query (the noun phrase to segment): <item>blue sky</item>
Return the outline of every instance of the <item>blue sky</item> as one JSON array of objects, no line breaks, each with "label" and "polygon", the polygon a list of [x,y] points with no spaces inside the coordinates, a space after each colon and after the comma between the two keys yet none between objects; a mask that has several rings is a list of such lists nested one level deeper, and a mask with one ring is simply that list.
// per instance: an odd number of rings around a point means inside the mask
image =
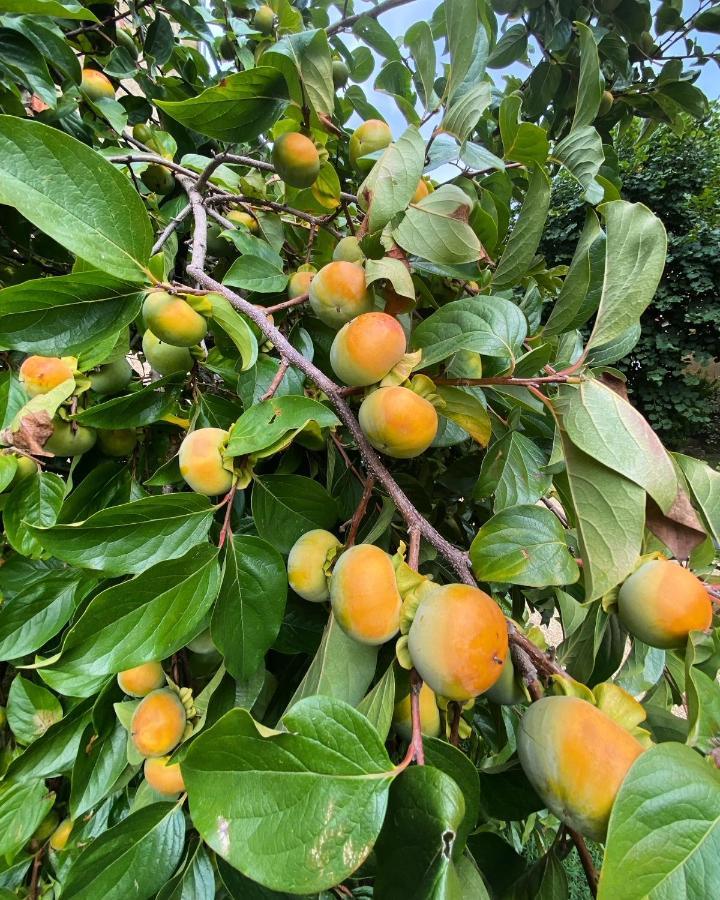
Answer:
[{"label": "blue sky", "polygon": [[[409,4],[386,12],[380,18],[381,23],[393,37],[404,34],[413,23],[422,19],[429,20],[438,4],[438,0],[415,0]],[[405,120],[398,110],[393,100],[382,93],[373,91],[372,84],[379,70],[379,64],[370,79],[361,85],[369,99],[381,112],[386,118],[396,137],[407,127]],[[701,75],[696,83],[711,100],[720,97],[720,69],[717,64],[711,61],[699,69]],[[516,64],[506,70],[495,70],[491,74],[498,86],[503,87],[503,74],[513,74],[524,78],[530,70],[525,66]],[[718,42],[718,36],[710,34],[700,35],[701,45],[711,50]],[[698,8],[699,0],[684,3],[683,14],[686,19]],[[540,53],[535,44],[531,41],[530,59],[534,62],[540,61]],[[361,1],[355,3],[356,13],[368,8],[367,4]],[[672,52],[684,53],[684,42],[680,40]],[[343,35],[348,46],[353,46],[351,35]],[[432,128],[432,123],[428,123],[423,130],[429,134]],[[658,4],[653,0],[652,7],[656,8]],[[351,121],[354,125],[356,116]]]}]

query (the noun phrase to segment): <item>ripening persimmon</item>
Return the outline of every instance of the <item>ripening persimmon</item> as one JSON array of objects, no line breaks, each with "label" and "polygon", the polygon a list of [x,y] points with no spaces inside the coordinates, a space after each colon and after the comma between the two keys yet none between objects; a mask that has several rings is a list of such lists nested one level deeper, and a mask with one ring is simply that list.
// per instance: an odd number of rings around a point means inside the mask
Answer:
[{"label": "ripening persimmon", "polygon": [[666,649],[683,647],[691,631],[708,629],[712,622],[712,607],[709,595],[701,581],[689,570],[676,563],[666,559],[656,559],[644,563],[622,584],[618,596],[618,609],[620,620],[629,633],[650,646]]},{"label": "ripening persimmon", "polygon": [[386,386],[375,390],[364,399],[359,411],[359,423],[368,440],[375,449],[393,458],[413,458],[423,453],[434,440],[438,427],[438,417],[434,406],[427,400],[408,388],[400,386]]},{"label": "ripening persimmon", "polygon": [[267,5],[262,5],[257,10],[253,18],[252,23],[253,27],[262,34],[267,35],[271,34],[274,28],[275,20],[275,14],[271,7]]},{"label": "ripening persimmon", "polygon": [[165,683],[165,674],[160,662],[150,661],[120,672],[117,676],[118,685],[127,695],[140,698],[162,687]]},{"label": "ripening persimmon", "polygon": [[320,167],[320,157],[316,146],[309,138],[298,132],[286,132],[278,137],[274,143],[272,153],[272,162],[277,173],[284,182],[292,187],[300,189],[309,187],[316,181]]},{"label": "ripening persimmon", "polygon": [[64,382],[74,377],[74,372],[66,361],[57,357],[46,357],[34,355],[26,358],[19,369],[19,378],[30,398],[38,395],[47,393]]},{"label": "ripening persimmon", "polygon": [[91,449],[95,444],[98,435],[95,429],[68,422],[56,416],[52,422],[53,432],[44,445],[45,450],[59,457],[73,457],[81,455]]},{"label": "ripening persimmon", "polygon": [[112,457],[126,457],[130,455],[137,445],[137,432],[133,427],[128,429],[102,429],[97,432],[97,440],[98,446],[104,455]]},{"label": "ripening persimmon", "polygon": [[185,481],[195,492],[209,496],[213,496],[227,493],[232,485],[233,473],[223,466],[223,451],[229,436],[228,432],[220,428],[208,427],[195,430],[187,435],[181,443],[178,455],[180,472]]},{"label": "ripening persimmon", "polygon": [[615,797],[629,769],[644,748],[630,733],[586,700],[570,696],[552,696],[543,698],[529,706],[522,718],[518,735],[518,755],[525,774],[550,811],[572,828],[595,841],[603,841]]},{"label": "ripening persimmon", "polygon": [[341,547],[341,543],[333,534],[323,529],[314,529],[302,535],[295,543],[289,552],[287,567],[289,585],[300,597],[311,602],[321,602],[329,599],[330,594],[324,569],[328,554],[332,549]]},{"label": "ripening persimmon", "polygon": [[309,302],[314,312],[325,324],[338,328],[362,313],[372,311],[373,301],[371,292],[367,290],[364,268],[354,263],[338,260],[325,265],[315,276],[309,288]]},{"label": "ripening persimmon", "polygon": [[421,178],[410,202],[413,204],[417,204],[425,197],[429,195],[430,189],[426,181]]},{"label": "ripening persimmon", "polygon": [[310,285],[316,273],[314,267],[302,267],[290,276],[288,283],[287,290],[288,299],[294,299],[303,295],[309,293]]},{"label": "ripening persimmon", "polygon": [[175,186],[175,180],[170,170],[165,166],[158,164],[151,164],[144,170],[140,176],[142,183],[152,192],[162,195],[166,195],[172,192]]},{"label": "ripening persimmon", "polygon": [[349,144],[349,154],[352,165],[360,172],[368,172],[374,166],[374,160],[368,160],[360,158],[370,154],[384,149],[392,142],[392,133],[389,126],[383,120],[369,119],[358,127],[351,136]]},{"label": "ripening persimmon", "polygon": [[72,819],[66,818],[59,824],[50,837],[49,844],[52,849],[56,851],[60,851],[64,850],[68,842],[74,824]]},{"label": "ripening persimmon", "polygon": [[131,738],[136,749],[143,757],[161,757],[167,755],[179,744],[184,732],[187,719],[185,707],[178,696],[172,690],[165,688],[150,692],[138,705],[131,719]]},{"label": "ripening persimmon", "polygon": [[381,644],[391,639],[399,630],[402,601],[397,586],[392,558],[380,548],[370,544],[360,544],[350,548],[340,555],[333,569],[330,584],[330,595],[333,612],[337,621],[346,633],[361,643],[373,645]]},{"label": "ripening persimmon", "polygon": [[164,376],[176,373],[186,373],[190,371],[193,365],[193,358],[189,350],[184,347],[177,347],[161,341],[149,328],[144,334],[142,341],[142,349],[147,361],[153,370]]},{"label": "ripening persimmon", "polygon": [[115,95],[115,90],[111,82],[104,73],[94,69],[87,68],[82,70],[81,90],[91,101],[95,102],[101,99],[106,98],[114,99]]},{"label": "ripening persimmon", "polygon": [[[409,741],[412,736],[412,717],[410,683],[405,672],[401,675],[396,673],[396,680],[395,701],[392,719],[394,729],[400,736]],[[419,694],[419,702],[421,733],[428,737],[436,737],[440,736],[441,726],[440,715],[435,694],[429,686],[423,682]]]},{"label": "ripening persimmon", "polygon": [[452,584],[436,587],[421,600],[410,628],[408,639],[409,653],[416,670],[435,693],[452,700],[465,701],[485,692],[499,680],[508,652],[508,634],[505,618],[499,606],[489,595],[477,588],[462,584]]},{"label": "ripening persimmon", "polygon": [[360,315],[344,325],[334,338],[330,353],[330,359],[333,370],[340,380],[350,386],[367,386],[378,382],[388,374],[391,370],[404,356],[406,351],[406,339],[404,331],[397,319],[385,313],[377,312],[368,312]]},{"label": "ripening persimmon", "polygon": [[246,228],[252,233],[257,233],[259,230],[259,224],[256,218],[251,214],[245,211],[237,209],[232,209],[226,214],[226,218],[235,225],[240,225]]},{"label": "ripening persimmon", "polygon": [[515,676],[515,671],[510,654],[508,653],[497,681],[482,696],[499,705],[513,705],[527,701],[524,691]]},{"label": "ripening persimmon", "polygon": [[360,243],[356,236],[346,236],[339,240],[333,251],[333,260],[337,260],[356,263],[362,263],[366,257],[360,246]]},{"label": "ripening persimmon", "polygon": [[111,395],[121,392],[130,382],[132,375],[132,368],[124,357],[101,366],[98,371],[89,374],[92,390],[101,395]]},{"label": "ripening persimmon", "polygon": [[207,323],[204,317],[194,310],[184,299],[161,290],[149,292],[143,304],[142,313],[146,326],[162,341],[175,347],[190,347],[199,343],[207,334]]},{"label": "ripening persimmon", "polygon": [[179,763],[169,763],[170,756],[155,757],[146,759],[144,765],[144,775],[147,782],[152,789],[165,796],[174,796],[186,790]]}]

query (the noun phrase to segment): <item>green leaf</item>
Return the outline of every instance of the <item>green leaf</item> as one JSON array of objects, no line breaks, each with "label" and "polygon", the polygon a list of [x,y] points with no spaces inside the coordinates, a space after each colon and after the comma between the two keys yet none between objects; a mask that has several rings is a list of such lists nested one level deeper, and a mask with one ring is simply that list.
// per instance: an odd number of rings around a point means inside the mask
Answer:
[{"label": "green leaf", "polygon": [[165,883],[175,870],[182,856],[185,833],[185,821],[181,807],[170,803],[154,803],[131,814],[88,844],[73,862],[63,886],[63,897],[67,900],[74,898],[102,897],[106,900],[127,900],[132,897],[145,898],[153,896]]},{"label": "green leaf", "polygon": [[475,86],[449,105],[440,127],[443,131],[453,135],[462,143],[470,134],[491,102],[491,87],[489,83],[483,82]]},{"label": "green leaf", "polygon": [[214,643],[223,655],[226,668],[237,681],[248,680],[258,669],[278,634],[284,613],[287,594],[287,575],[282,557],[268,542],[253,536],[240,535],[229,537],[225,545],[224,568],[217,603],[213,612],[211,628]]},{"label": "green leaf", "polygon": [[500,107],[499,118],[499,123],[505,158],[519,162],[529,166],[533,163],[542,164],[546,161],[549,149],[547,134],[543,128],[535,124],[521,121],[520,114],[522,103],[522,97],[517,92],[503,99]]},{"label": "green leaf", "polygon": [[140,311],[143,298],[136,287],[97,272],[87,272],[62,276],[48,277],[23,282],[0,291],[0,346],[47,356],[62,356],[71,355],[79,357],[81,367],[91,367],[104,360],[96,355],[97,345],[115,337],[134,320]]},{"label": "green leaf", "polygon": [[0,28],[0,43],[2,47],[2,58],[3,70],[9,73],[32,94],[36,95],[52,109],[57,108],[57,95],[53,81],[44,58],[34,45],[24,36],[12,30],[5,28]]},{"label": "green leaf", "polygon": [[404,43],[409,48],[415,63],[416,76],[415,84],[425,109],[430,109],[436,98],[434,88],[436,64],[436,53],[431,29],[428,23],[422,19],[412,24],[405,34]]},{"label": "green leaf", "polygon": [[527,325],[525,317],[516,305],[502,298],[477,296],[447,303],[439,310],[420,323],[413,332],[413,347],[424,350],[421,365],[427,367],[445,359],[460,350],[467,350],[512,361],[522,351],[522,344],[527,335]]},{"label": "green leaf", "polygon": [[652,299],[663,272],[665,261],[667,241],[665,229],[661,221],[643,204],[618,200],[606,204],[601,208],[605,217],[607,234],[605,272],[599,309],[592,333],[587,343],[587,348],[608,343],[636,323]]},{"label": "green leaf", "polygon": [[31,14],[63,19],[84,20],[97,22],[98,20],[94,13],[73,0],[66,0],[66,2],[57,2],[57,0],[0,0],[0,12]]},{"label": "green leaf", "polygon": [[201,632],[208,613],[219,590],[220,576],[216,549],[206,545],[194,549],[184,557],[159,563],[131,580],[110,587],[95,596],[66,636],[59,661],[52,669],[67,674],[79,674],[90,677],[112,674],[152,660],[164,659],[184,646]]},{"label": "green leaf", "polygon": [[586,126],[592,125],[598,113],[603,92],[604,82],[600,70],[598,51],[593,30],[581,22],[577,21],[573,23],[579,35],[580,65],[580,74],[575,111],[571,128],[571,133]]},{"label": "green leaf", "polygon": [[585,199],[590,203],[596,204],[601,202],[604,196],[604,191],[602,187],[595,179],[605,161],[602,141],[598,132],[593,126],[587,125],[573,130],[562,140],[557,144],[552,152],[550,157],[561,163],[585,190]]},{"label": "green leaf", "polygon": [[720,10],[716,7],[703,11],[693,19],[693,27],[699,31],[720,34]]},{"label": "green leaf", "polygon": [[582,326],[595,311],[599,304],[605,260],[605,236],[601,229],[597,216],[593,210],[589,210],[568,271],[558,297],[547,321],[543,327],[543,335],[551,336],[560,334]]},{"label": "green leaf", "polygon": [[20,554],[38,559],[46,549],[42,539],[34,530],[34,526],[46,527],[54,525],[62,503],[66,486],[64,481],[58,475],[48,472],[42,472],[25,479],[11,492],[3,509],[3,520],[5,535],[9,544]]},{"label": "green leaf", "polygon": [[119,722],[115,722],[107,734],[97,736],[93,725],[88,726],[80,743],[71,778],[70,815],[75,820],[97,806],[108,796],[127,765],[127,751],[128,735],[126,730]]},{"label": "green leaf", "polygon": [[377,647],[359,643],[350,637],[341,629],[334,616],[330,615],[319,648],[303,679],[288,704],[287,710],[291,710],[300,700],[317,695],[327,696],[354,706],[358,705],[365,694],[375,672],[378,651]]},{"label": "green leaf", "polygon": [[8,693],[7,704],[7,719],[11,730],[19,744],[30,744],[44,734],[50,726],[60,721],[63,716],[63,710],[55,695],[43,687],[17,675],[13,680]]},{"label": "green leaf", "polygon": [[482,246],[468,222],[472,204],[466,194],[456,186],[446,184],[410,207],[398,227],[394,228],[392,234],[394,240],[409,253],[441,265],[454,265],[476,261],[482,256]]},{"label": "green leaf", "polygon": [[63,246],[97,269],[130,282],[145,281],[153,237],[151,225],[142,200],[125,175],[84,144],[58,130],[33,121],[0,115],[0,202],[14,207],[26,218]]},{"label": "green leaf", "polygon": [[91,717],[92,701],[86,700],[73,707],[62,720],[50,726],[43,736],[31,744],[21,755],[14,758],[4,776],[9,780],[27,783],[37,778],[48,778],[62,775],[73,765],[84,731]]},{"label": "green leaf", "polygon": [[291,99],[301,107],[307,102],[317,115],[333,116],[335,95],[332,77],[332,61],[326,33],[321,30],[311,30],[285,36],[269,47],[262,57],[262,65],[271,65],[283,72],[289,89]]},{"label": "green leaf", "polygon": [[704,517],[715,540],[720,542],[720,472],[712,468],[706,463],[683,454],[675,453],[673,455],[686,479],[694,500]]},{"label": "green leaf", "polygon": [[288,553],[297,539],[307,531],[318,528],[331,529],[337,520],[338,515],[335,501],[319,483],[305,476],[276,474],[256,477],[253,484],[252,501],[252,512],[259,535],[267,540],[282,553]]},{"label": "green leaf", "polygon": [[441,415],[457,424],[471,436],[480,446],[485,447],[489,442],[492,432],[492,427],[489,413],[478,397],[473,394],[472,389],[467,389],[438,385],[436,391],[445,404],[439,409]]},{"label": "green leaf", "polygon": [[545,455],[536,444],[520,432],[511,431],[493,444],[488,450],[483,459],[478,480],[473,493],[476,499],[493,496],[493,511],[498,512],[514,505],[533,504],[548,492],[553,478],[545,469],[547,462]]},{"label": "green leaf", "polygon": [[206,89],[199,96],[181,101],[156,101],[157,105],[172,118],[186,127],[212,138],[232,143],[250,141],[269,128],[280,116],[286,104],[287,91],[283,75],[278,68],[263,65],[225,77],[218,85]]},{"label": "green leaf", "polygon": [[450,73],[447,88],[447,95],[451,100],[454,92],[464,80],[472,63],[476,34],[479,26],[478,21],[478,6],[471,0],[446,0],[444,5],[448,47],[450,59]]},{"label": "green leaf", "polygon": [[193,493],[178,493],[145,497],[139,500],[102,510],[81,523],[34,529],[38,538],[53,555],[71,564],[115,575],[141,572],[157,563],[182,556],[195,546],[205,541],[215,510],[206,497]]},{"label": "green leaf", "polygon": [[621,582],[633,569],[641,550],[645,520],[645,492],[638,485],[600,464],[576,448],[562,432],[570,498],[574,509],[583,567],[586,600],[597,599]]},{"label": "green leaf", "polygon": [[518,284],[532,264],[541,238],[547,217],[550,200],[550,182],[544,168],[535,165],[529,186],[517,220],[510,235],[493,277],[493,287],[499,290]]},{"label": "green leaf", "polygon": [[386,810],[388,789],[393,777],[392,765],[379,737],[365,717],[345,703],[325,697],[311,697],[296,705],[283,721],[289,732],[261,739],[246,711],[232,710],[193,743],[182,768],[189,795],[191,819],[205,842],[244,875],[270,888],[300,893],[320,891],[341,882],[364,861],[378,836]]},{"label": "green leaf", "polygon": [[566,544],[562,525],[550,511],[541,507],[525,505],[508,508],[496,514],[480,528],[470,547],[470,556],[474,571],[479,580],[489,582],[502,582],[538,587],[576,583],[579,577],[579,569]]},{"label": "green leaf", "polygon": [[97,428],[132,428],[146,426],[162,420],[168,414],[176,410],[179,398],[186,379],[185,374],[168,376],[124,396],[112,398],[81,411],[74,417],[80,424]]},{"label": "green leaf", "polygon": [[395,679],[393,666],[389,665],[382,677],[370,692],[358,703],[356,708],[363,714],[374,727],[381,739],[386,739],[391,726],[395,700]]},{"label": "green leaf", "polygon": [[480,812],[481,785],[478,771],[473,762],[460,750],[442,739],[425,737],[423,741],[425,753],[426,764],[440,770],[450,777],[460,789],[464,799],[464,813],[461,821],[457,827],[457,836],[452,853],[454,860],[458,859],[465,845],[467,838],[475,829]]},{"label": "green leaf", "polygon": [[508,28],[491,52],[487,62],[488,69],[502,69],[524,58],[527,53],[528,32],[523,24],[516,24]]},{"label": "green leaf", "polygon": [[395,215],[406,208],[416,190],[423,171],[425,152],[425,143],[415,126],[410,126],[398,140],[387,147],[358,190],[358,195],[368,215],[368,227],[370,232],[381,230]]},{"label": "green leaf", "polygon": [[[8,28],[16,30],[27,37],[48,62],[51,67],[77,84],[81,82],[81,67],[79,61],[57,27],[50,23],[39,21],[37,16],[20,16],[5,17],[3,24]],[[0,1],[0,9],[4,5]]]},{"label": "green leaf", "polygon": [[389,282],[397,293],[404,297],[415,298],[415,290],[411,275],[404,263],[401,260],[386,256],[379,259],[368,259],[365,263],[366,284],[369,285],[378,280],[385,280]]},{"label": "green leaf", "polygon": [[720,686],[715,679],[715,665],[710,669],[708,674],[699,667],[706,659],[706,651],[702,644],[706,638],[701,633],[699,642],[694,634],[688,642],[685,655],[685,686],[687,697],[687,708],[689,728],[687,743],[701,752],[709,755],[717,746],[716,739],[720,731]]},{"label": "green leaf", "polygon": [[376,847],[379,865],[374,894],[379,900],[411,896],[420,900],[459,897],[460,884],[452,862],[452,855],[459,827],[463,818],[465,807],[462,791],[449,776],[430,765],[409,767],[398,776],[391,786],[386,819]]},{"label": "green leaf", "polygon": [[685,900],[712,895],[720,877],[720,773],[693,750],[679,744],[664,743],[645,752],[635,762],[622,784],[611,813],[605,857],[598,893],[599,900],[634,900],[639,897]]},{"label": "green leaf", "polygon": [[678,492],[678,484],[672,460],[652,428],[639,412],[611,388],[599,381],[593,379],[576,386],[562,385],[555,404],[564,431],[571,442],[587,455],[642,487],[651,495],[663,512],[668,512],[674,502]]},{"label": "green leaf", "polygon": [[505,900],[564,900],[568,897],[568,882],[566,871],[553,848],[536,862],[513,883],[510,889],[504,896]]},{"label": "green leaf", "polygon": [[234,262],[223,278],[223,284],[258,293],[279,293],[285,290],[288,280],[288,275],[284,274],[281,269],[268,260],[259,256],[243,255]]},{"label": "green leaf", "polygon": [[218,294],[213,293],[208,295],[212,306],[212,319],[225,331],[240,353],[242,364],[242,371],[246,371],[256,364],[258,356],[258,347],[257,340],[246,319],[239,314],[225,298]]},{"label": "green leaf", "polygon": [[197,845],[193,854],[183,869],[170,880],[160,891],[157,895],[156,900],[214,900],[216,895],[215,878],[212,862],[201,840]]},{"label": "green leaf", "polygon": [[42,780],[36,780],[23,784],[6,783],[0,787],[0,855],[11,861],[17,853],[29,840],[53,805],[55,794],[48,792]]},{"label": "green leaf", "polygon": [[232,430],[226,453],[230,457],[244,456],[270,448],[277,444],[284,444],[311,422],[316,422],[320,428],[333,427],[340,423],[337,417],[331,409],[318,401],[305,397],[288,395],[274,398],[251,406],[237,421]]}]

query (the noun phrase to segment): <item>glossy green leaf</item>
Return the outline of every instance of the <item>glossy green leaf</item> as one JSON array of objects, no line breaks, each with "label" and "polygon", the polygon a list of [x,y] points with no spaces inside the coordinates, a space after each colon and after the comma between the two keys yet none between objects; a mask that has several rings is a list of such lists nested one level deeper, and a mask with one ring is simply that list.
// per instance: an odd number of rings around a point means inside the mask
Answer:
[{"label": "glossy green leaf", "polygon": [[83,522],[34,530],[37,537],[54,556],[71,564],[112,574],[139,573],[158,563],[182,556],[193,547],[205,541],[215,510],[206,497],[193,493],[178,493],[145,497],[139,500],[102,510]]},{"label": "glossy green leaf", "polygon": [[157,105],[166,113],[181,124],[209,137],[228,142],[247,142],[266,130],[279,118],[286,103],[287,91],[283,75],[277,68],[262,65],[226,77],[217,85],[208,88],[196,97],[180,101],[157,101]]},{"label": "glossy green leaf", "polygon": [[22,350],[40,355],[79,356],[81,365],[92,366],[104,360],[96,355],[95,349],[99,343],[111,339],[128,326],[141,310],[142,298],[136,287],[97,272],[86,272],[27,281],[0,291],[0,345],[10,349]]},{"label": "glossy green leaf", "polygon": [[342,881],[362,863],[370,851],[381,828],[387,804],[388,789],[393,778],[392,766],[381,740],[363,715],[340,701],[324,697],[308,697],[283,718],[289,733],[261,739],[246,711],[233,710],[194,742],[182,767],[189,795],[191,820],[206,843],[248,877],[268,887],[300,893],[322,890]]},{"label": "glossy green leaf", "polygon": [[580,65],[580,75],[575,112],[572,124],[572,131],[591,125],[597,116],[603,92],[604,80],[601,74],[596,39],[592,29],[581,22],[573,23],[579,35]]},{"label": "glossy green leaf", "polygon": [[445,403],[440,410],[442,416],[453,422],[469,434],[474,441],[483,447],[488,445],[492,432],[490,416],[484,404],[472,393],[472,389],[438,385],[436,390],[438,395]]},{"label": "glossy green leaf", "polygon": [[22,784],[8,782],[0,786],[0,854],[11,861],[20,849],[26,844],[51,808],[56,795],[48,791],[42,780],[35,780]]},{"label": "glossy green leaf", "polygon": [[410,207],[401,222],[392,232],[393,239],[408,253],[438,264],[451,265],[474,262],[482,256],[482,248],[478,238],[468,224],[471,207],[468,197],[461,189],[453,185],[444,185]]},{"label": "glossy green leaf", "polygon": [[423,350],[421,365],[425,367],[445,359],[460,350],[467,350],[493,357],[505,358],[511,361],[521,352],[522,344],[527,334],[527,324],[524,316],[517,305],[498,297],[473,297],[447,303],[439,310],[420,323],[413,332],[413,347]]},{"label": "glossy green leaf", "polygon": [[550,487],[552,479],[550,474],[544,470],[548,460],[536,444],[520,432],[513,431],[506,434],[489,448],[483,459],[478,480],[473,493],[477,499],[493,496],[493,508],[495,512],[515,505],[532,504],[546,494]]},{"label": "glossy green leaf", "polygon": [[243,255],[233,263],[223,279],[224,284],[244,290],[260,293],[278,293],[284,291],[287,285],[288,277],[279,267],[262,257],[250,255]]},{"label": "glossy green leaf", "polygon": [[82,20],[97,22],[97,18],[91,10],[72,0],[65,0],[65,2],[58,2],[58,0],[0,0],[0,12],[30,14],[65,19]]},{"label": "glossy green leaf", "polygon": [[417,188],[423,170],[425,153],[425,142],[416,128],[411,125],[400,138],[385,149],[382,155],[358,189],[358,196],[368,215],[368,230],[372,232],[382,229],[395,215],[407,207]]},{"label": "glossy green leaf", "polygon": [[416,73],[415,86],[426,109],[430,108],[435,97],[434,88],[436,64],[436,54],[431,27],[425,20],[420,20],[411,25],[405,34],[404,41],[406,46],[410,49],[415,65]]},{"label": "glossy green leaf", "polygon": [[58,475],[48,472],[42,472],[23,480],[10,494],[3,510],[3,521],[5,534],[10,545],[19,553],[36,558],[40,557],[47,549],[42,538],[34,529],[35,525],[41,528],[52,526],[56,519],[62,503],[66,484]]},{"label": "glossy green leaf", "polygon": [[43,735],[49,727],[61,720],[63,716],[62,707],[54,694],[43,687],[17,674],[10,686],[7,699],[7,718],[9,726],[18,742],[25,745],[29,744]]},{"label": "glossy green leaf", "polygon": [[[151,225],[143,203],[128,178],[88,146],[58,130],[28,119],[22,120],[9,116],[0,116],[0,202],[12,206],[56,241],[97,269],[130,282],[145,281],[153,237]],[[43,172],[44,179],[38,180],[38,170]]]},{"label": "glossy green leaf", "polygon": [[513,93],[503,99],[500,107],[499,122],[505,158],[529,166],[533,163],[542,164],[546,161],[549,149],[547,134],[542,127],[533,123],[522,121],[520,117],[522,98],[518,93]]},{"label": "glossy green leaf", "polygon": [[463,81],[472,63],[474,45],[477,30],[479,26],[478,19],[478,6],[471,0],[446,0],[444,7],[450,63],[450,73],[447,89],[447,96],[452,99],[454,92]]},{"label": "glossy green leaf", "polygon": [[311,422],[315,422],[322,428],[333,427],[339,423],[336,415],[329,407],[311,398],[290,395],[282,397],[276,397],[253,406],[241,416],[233,427],[227,449],[227,455],[231,457],[243,456],[261,451],[280,443],[298,433]]},{"label": "glossy green leaf", "polygon": [[369,693],[357,705],[357,709],[368,719],[382,739],[386,739],[391,726],[395,700],[395,678],[392,664],[390,665],[382,677]]},{"label": "glossy green leaf", "polygon": [[585,190],[585,199],[589,202],[595,204],[600,203],[604,196],[604,190],[595,178],[604,162],[604,155],[601,137],[594,127],[588,125],[575,129],[556,145],[552,152],[551,157],[561,163]]},{"label": "glossy green leaf", "polygon": [[70,815],[75,820],[97,806],[111,791],[127,765],[127,731],[119,722],[115,722],[111,730],[106,734],[97,736],[92,725],[88,727],[80,744],[72,773],[70,801]]},{"label": "glossy green leaf", "polygon": [[181,808],[169,803],[155,803],[133,813],[92,841],[73,862],[63,888],[63,897],[68,898],[102,897],[106,900],[126,900],[131,897],[144,898],[154,896],[172,874],[181,859],[185,833],[185,821]]},{"label": "glossy green leaf", "polygon": [[684,454],[677,453],[672,455],[679,465],[691,491],[693,498],[709,526],[716,541],[720,541],[720,473],[703,461],[695,459]]},{"label": "glossy green leaf", "polygon": [[211,859],[202,842],[198,842],[194,851],[181,872],[177,873],[158,893],[156,900],[214,900],[216,895],[215,876]]},{"label": "glossy green leaf", "polygon": [[159,563],[131,580],[110,587],[95,596],[65,639],[57,670],[67,674],[80,674],[91,677],[116,673],[148,661],[164,659],[185,645],[202,630],[203,624],[219,590],[220,576],[216,549],[204,544],[181,558]]},{"label": "glossy green leaf", "polygon": [[499,290],[518,284],[533,262],[547,218],[550,200],[550,183],[546,172],[541,167],[536,166],[531,177],[527,193],[516,222],[510,235],[493,277],[493,286]]},{"label": "glossy green leaf", "polygon": [[242,361],[242,371],[246,371],[256,364],[258,356],[258,347],[257,340],[246,319],[237,312],[225,298],[217,294],[210,294],[209,298],[213,309],[212,318],[227,334],[239,351]]},{"label": "glossy green leaf", "polygon": [[291,99],[301,106],[307,101],[317,115],[333,116],[335,94],[332,79],[332,61],[327,38],[323,30],[310,30],[287,35],[271,45],[263,56],[262,64],[273,66],[283,72],[288,85]]},{"label": "glossy green leaf", "polygon": [[566,544],[562,526],[558,520],[547,508],[526,505],[507,508],[496,514],[480,528],[470,547],[470,556],[474,571],[479,580],[489,582],[502,582],[540,587],[569,584],[578,580],[579,569]]},{"label": "glossy green leaf", "polygon": [[304,476],[276,474],[256,477],[253,484],[252,509],[258,534],[283,553],[288,553],[297,539],[307,531],[318,528],[331,529],[337,520],[337,509],[335,501],[320,484]]},{"label": "glossy green leaf", "polygon": [[225,545],[223,577],[212,618],[211,629],[214,642],[223,655],[226,668],[238,681],[246,680],[255,673],[278,634],[284,613],[287,594],[287,575],[283,559],[276,549],[259,537],[239,535],[229,537]]},{"label": "glossy green leaf", "polygon": [[661,221],[642,204],[618,200],[605,204],[602,209],[606,223],[607,236],[605,273],[599,309],[593,330],[587,344],[588,348],[606,343],[623,333],[628,327],[637,322],[652,299],[663,272],[665,261],[667,241],[665,229]]},{"label": "glossy green leaf", "polygon": [[516,24],[508,28],[493,49],[488,59],[488,68],[495,69],[502,69],[521,59],[526,56],[527,51],[528,33],[524,25]]},{"label": "glossy green leaf", "polygon": [[671,897],[675,900],[691,900],[712,895],[720,875],[720,773],[693,750],[680,744],[666,743],[648,750],[638,758],[623,782],[615,802],[610,820],[605,858],[598,893],[599,900],[634,900],[640,896],[658,900]]},{"label": "glossy green leaf", "polygon": [[146,426],[159,421],[176,409],[180,393],[184,384],[185,377],[176,374],[159,379],[146,386],[124,396],[115,397],[93,405],[77,414],[75,418],[80,424],[97,428],[133,428]]},{"label": "glossy green leaf", "polygon": [[452,851],[453,858],[457,860],[462,852],[469,834],[475,830],[480,812],[481,786],[477,768],[465,753],[440,738],[427,738],[423,739],[426,764],[440,770],[450,777],[460,790],[464,800],[462,818],[455,829],[457,835]]}]

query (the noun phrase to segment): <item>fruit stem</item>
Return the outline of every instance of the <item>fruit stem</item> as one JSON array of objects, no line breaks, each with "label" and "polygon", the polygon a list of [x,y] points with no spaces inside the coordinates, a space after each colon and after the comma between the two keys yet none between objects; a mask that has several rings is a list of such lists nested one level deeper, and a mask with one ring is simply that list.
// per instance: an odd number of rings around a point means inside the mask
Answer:
[{"label": "fruit stem", "polygon": [[353,516],[350,523],[347,539],[345,543],[346,547],[350,547],[354,545],[360,525],[366,513],[367,509],[375,484],[376,480],[374,476],[370,475],[365,480],[362,496]]},{"label": "fruit stem", "polygon": [[571,838],[574,844],[581,862],[590,891],[593,897],[597,897],[597,892],[598,876],[594,866],[593,860],[582,836],[577,832],[566,826],[566,831]]},{"label": "fruit stem", "polygon": [[221,505],[226,507],[223,525],[219,537],[218,546],[221,550],[227,537],[232,535],[231,526],[231,517],[233,502],[236,491],[236,486],[234,482],[229,491],[223,500]]},{"label": "fruit stem", "polygon": [[272,306],[266,307],[262,307],[263,312],[268,315],[278,311],[300,305],[308,301],[310,295],[306,292],[296,297],[286,301],[281,302]]},{"label": "fruit stem", "polygon": [[450,731],[449,740],[452,745],[459,748],[459,727],[461,715],[461,705],[455,701],[451,701],[448,705],[448,712],[452,713],[450,721]]}]

